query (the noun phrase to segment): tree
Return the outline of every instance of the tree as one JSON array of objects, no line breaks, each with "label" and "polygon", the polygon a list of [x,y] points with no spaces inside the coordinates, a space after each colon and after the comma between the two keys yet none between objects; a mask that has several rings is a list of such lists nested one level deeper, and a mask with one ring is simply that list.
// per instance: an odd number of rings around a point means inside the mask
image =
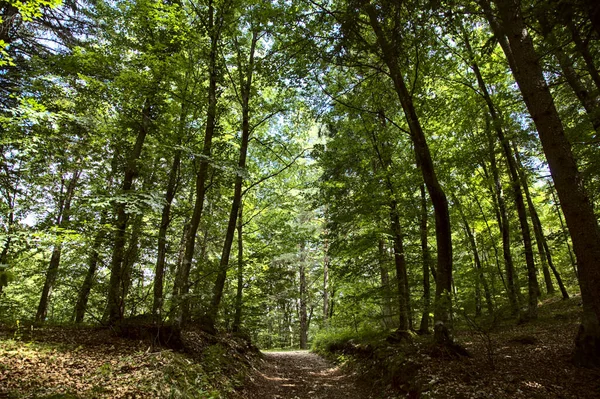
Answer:
[{"label": "tree", "polygon": [[[436,285],[434,319],[435,341],[442,343],[450,340],[450,325],[452,309],[450,296],[452,276],[452,248],[450,218],[448,207],[448,201],[442,187],[438,181],[426,138],[400,68],[399,58],[402,45],[398,33],[399,25],[392,26],[390,31],[385,31],[380,22],[382,18],[380,12],[371,4],[364,4],[365,11],[368,16],[370,24],[376,36],[381,58],[388,68],[394,87],[404,111],[419,166],[435,211],[437,252]],[[395,15],[400,18],[401,6],[385,2],[382,6],[387,15]],[[402,19],[394,18],[395,24],[400,24]]]},{"label": "tree", "polygon": [[[581,326],[576,340],[576,357],[578,362],[585,364],[597,364],[600,357],[600,273],[595,260],[600,258],[600,229],[582,181],[561,121],[546,82],[531,38],[526,27],[519,1],[505,0],[495,0],[499,15],[486,12],[496,36],[506,35],[510,44],[510,51],[514,59],[513,74],[519,86],[525,102],[538,131],[550,169],[573,241],[574,250],[577,257],[580,284],[584,306],[584,313]],[[490,5],[482,0],[482,6],[489,9]]]}]

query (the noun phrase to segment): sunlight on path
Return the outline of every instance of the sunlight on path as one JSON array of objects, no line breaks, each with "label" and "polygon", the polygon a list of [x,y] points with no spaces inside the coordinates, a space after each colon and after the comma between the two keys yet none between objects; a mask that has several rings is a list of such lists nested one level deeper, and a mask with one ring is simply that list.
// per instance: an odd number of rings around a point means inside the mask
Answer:
[{"label": "sunlight on path", "polygon": [[365,399],[371,397],[368,393],[363,391],[355,384],[354,376],[345,374],[341,370],[320,357],[308,351],[288,351],[284,352],[264,352],[265,360],[264,366],[256,373],[243,397],[255,399],[325,399],[332,398]]}]

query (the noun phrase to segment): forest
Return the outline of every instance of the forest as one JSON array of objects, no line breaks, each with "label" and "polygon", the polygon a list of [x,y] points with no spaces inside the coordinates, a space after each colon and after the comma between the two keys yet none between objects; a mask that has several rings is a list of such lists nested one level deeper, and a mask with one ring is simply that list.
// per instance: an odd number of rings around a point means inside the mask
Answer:
[{"label": "forest", "polygon": [[[348,370],[387,387],[379,393],[359,387],[355,397],[537,397],[594,398],[600,391],[600,4],[591,0],[1,0],[0,11],[0,397],[220,397],[337,398],[344,390],[265,391],[251,374],[261,367],[286,368],[325,361],[301,351],[285,357],[283,350],[309,349]],[[457,389],[446,368],[469,379]],[[47,371],[55,367],[67,370],[61,378]],[[474,396],[456,394],[477,386]],[[496,370],[493,375],[479,376],[480,369]],[[492,380],[503,386],[502,394],[493,390]],[[332,381],[312,381],[319,388]]]}]

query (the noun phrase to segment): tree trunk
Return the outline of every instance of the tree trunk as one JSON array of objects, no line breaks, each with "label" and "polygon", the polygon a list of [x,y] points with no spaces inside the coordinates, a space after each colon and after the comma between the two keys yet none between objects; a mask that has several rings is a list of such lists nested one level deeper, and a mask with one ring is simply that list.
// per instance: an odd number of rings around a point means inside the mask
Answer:
[{"label": "tree trunk", "polygon": [[307,333],[308,333],[307,310],[307,291],[306,274],[305,247],[303,243],[300,249],[301,253],[300,263],[299,268],[299,295],[300,301],[299,308],[300,330],[300,339],[299,341],[300,349],[307,349],[308,338]]},{"label": "tree trunk", "polygon": [[501,232],[504,263],[505,265],[507,292],[512,316],[517,315],[519,311],[519,303],[518,299],[519,287],[516,283],[516,278],[511,251],[510,228],[502,187],[499,176],[494,148],[494,142],[490,135],[488,135],[489,150],[490,156],[490,165],[495,189],[491,189],[495,194],[495,201],[498,206],[496,210],[496,217]]},{"label": "tree trunk", "polygon": [[323,323],[324,327],[328,327],[329,318],[328,320],[329,304],[329,262],[330,262],[328,254],[328,242],[326,238],[324,241],[324,248],[323,271]]},{"label": "tree trunk", "polygon": [[378,241],[378,261],[380,274],[382,293],[382,307],[383,325],[386,330],[391,328],[394,326],[394,322],[392,318],[392,297],[387,262],[388,264],[388,258],[385,246],[385,240],[381,237]]},{"label": "tree trunk", "polygon": [[[226,235],[219,266],[216,281],[214,286],[212,299],[206,315],[206,323],[208,328],[214,329],[215,323],[224,289],[227,273],[238,213],[242,199],[243,172],[246,168],[246,160],[250,135],[251,131],[249,121],[249,104],[251,92],[254,69],[254,62],[255,50],[258,39],[258,32],[253,32],[246,74],[244,78],[240,78],[240,87],[242,106],[242,133],[239,158],[238,163],[238,172],[235,179],[234,193]],[[240,59],[238,68],[242,69],[242,62]],[[241,70],[239,74],[244,74]]]},{"label": "tree trunk", "polygon": [[[158,236],[158,245],[157,260],[155,270],[153,293],[153,299],[152,314],[157,315],[161,313],[163,302],[164,274],[167,242],[166,237],[171,219],[170,215],[172,203],[175,195],[181,158],[181,149],[176,149],[169,174],[167,187]],[[181,145],[181,140],[178,144]],[[182,115],[183,118],[183,110]]]},{"label": "tree trunk", "polygon": [[475,237],[462,208],[462,206],[456,197],[454,197],[455,204],[459,211],[462,220],[469,245],[473,253],[476,276],[476,317],[481,315],[481,298],[479,286],[482,284],[484,289],[484,293],[488,312],[491,316],[494,312],[494,308],[489,288],[487,282],[483,273],[483,269]]},{"label": "tree trunk", "polygon": [[79,291],[77,302],[75,307],[74,318],[75,323],[82,323],[86,314],[89,295],[93,286],[95,274],[100,260],[100,248],[106,237],[106,231],[104,226],[106,223],[107,213],[105,210],[102,214],[100,221],[100,227],[96,234],[88,260],[88,269],[83,283]]},{"label": "tree trunk", "polygon": [[430,151],[410,94],[406,86],[400,67],[399,59],[400,43],[396,42],[395,35],[391,42],[384,32],[380,24],[381,17],[373,4],[367,3],[365,7],[372,28],[376,36],[381,53],[381,57],[387,66],[408,124],[418,164],[422,172],[425,183],[434,208],[436,224],[437,259],[434,322],[434,339],[439,343],[451,342],[450,334],[452,314],[451,285],[452,279],[452,245],[450,219],[447,198],[437,178]]},{"label": "tree trunk", "polygon": [[132,224],[129,240],[123,261],[122,295],[122,304],[123,308],[120,313],[124,315],[125,306],[132,284],[132,280],[134,267],[138,260],[139,256],[139,241],[143,225],[143,215],[136,215],[136,216]]},{"label": "tree trunk", "polygon": [[[473,194],[473,198],[478,207],[478,208],[486,226],[486,229],[491,242],[494,253],[494,262],[499,275],[507,292],[508,292],[508,287],[505,280],[500,266],[499,253],[496,240],[494,238],[492,231],[485,213],[481,204],[477,196]],[[493,187],[492,190],[492,201],[494,209],[496,214],[497,220],[500,225],[501,222],[501,218],[499,215],[498,207],[496,202]],[[483,165],[484,172],[486,179],[490,179],[484,163]],[[495,296],[495,289],[491,289],[494,293]],[[493,286],[493,280],[492,278],[492,288]],[[487,259],[489,260],[489,256]]]},{"label": "tree trunk", "polygon": [[471,60],[471,67],[476,76],[479,88],[487,106],[492,121],[492,125],[501,144],[504,156],[507,162],[514,198],[521,230],[526,261],[528,277],[528,309],[527,318],[532,319],[537,318],[537,306],[539,291],[536,269],[533,253],[530,230],[527,218],[527,214],[524,202],[521,184],[515,160],[508,140],[505,136],[500,116],[496,111],[490,95],[472,51],[468,38],[468,34],[463,34],[464,41]]},{"label": "tree trunk", "polygon": [[548,294],[554,293],[555,290],[552,284],[548,266],[549,266],[554,275],[564,300],[570,298],[561,277],[554,265],[549,247],[545,237],[539,216],[532,200],[528,185],[527,178],[524,172],[524,168],[520,159],[520,157],[517,147],[514,148],[517,162],[521,171],[520,177],[521,177],[524,190],[533,224],[538,248],[542,262],[547,291]]},{"label": "tree trunk", "polygon": [[581,364],[600,364],[600,270],[597,266],[597,262],[600,257],[600,229],[586,192],[562,124],[545,80],[541,66],[521,13],[520,1],[512,0],[495,0],[500,16],[500,23],[510,43],[517,68],[512,71],[518,84],[528,109],[537,128],[573,242],[574,250],[577,257],[583,309],[582,323],[576,341],[576,361]]},{"label": "tree trunk", "polygon": [[[36,322],[45,322],[47,315],[47,311],[51,296],[52,290],[54,286],[58,272],[62,249],[62,239],[58,238],[59,242],[55,244],[52,253],[48,268],[46,273],[45,282],[42,291],[35,319]],[[74,171],[68,183],[63,198],[62,195],[62,187],[60,194],[62,198],[59,199],[58,213],[56,220],[56,226],[60,229],[64,229],[68,228],[70,217],[70,209],[75,190],[81,171]]]},{"label": "tree trunk", "polygon": [[[123,262],[125,254],[126,236],[126,231],[129,219],[129,216],[126,211],[126,202],[121,201],[115,203],[116,220],[114,225],[115,231],[112,259],[110,269],[110,274],[109,289],[107,299],[107,307],[103,319],[112,324],[123,318]],[[142,119],[135,143],[127,161],[121,192],[127,194],[133,191],[133,186],[134,180],[138,173],[138,162],[140,158],[144,142],[149,131],[152,122],[150,113],[152,104],[150,97],[146,99],[142,112]]]},{"label": "tree trunk", "polygon": [[556,197],[555,190],[554,192],[554,187],[550,186],[550,190],[556,210],[557,215],[561,226],[561,230],[562,234],[565,234],[565,241],[567,248],[569,257],[575,276],[578,280],[579,277],[577,269],[577,263],[574,256],[571,246],[569,243],[569,236],[567,227],[566,227],[562,217],[562,210],[559,202]]},{"label": "tree trunk", "polygon": [[242,233],[243,229],[243,202],[240,205],[237,223],[238,264],[237,275],[237,287],[235,305],[235,314],[232,329],[235,332],[239,332],[241,325],[241,318],[243,302],[243,270],[244,266],[243,255],[243,237]]},{"label": "tree trunk", "polygon": [[431,260],[428,243],[428,214],[426,193],[424,184],[420,184],[421,203],[420,226],[420,240],[422,256],[423,291],[423,310],[420,323],[419,332],[421,334],[430,334],[430,326],[431,300],[429,272]]},{"label": "tree trunk", "polygon": [[[155,268],[155,273],[153,285],[153,296],[152,315],[161,315],[164,299],[164,279],[167,243],[167,233],[171,220],[171,208],[178,186],[182,150],[178,147],[174,153],[172,165],[169,171],[167,186],[165,194],[165,201],[163,206],[160,225],[158,235],[158,241],[157,260]],[[184,134],[187,112],[186,101],[184,98],[181,102],[181,107],[178,130],[177,147],[181,146]],[[187,93],[187,85],[185,90]]]},{"label": "tree trunk", "polygon": [[200,163],[196,178],[196,196],[193,213],[189,225],[186,238],[184,257],[175,280],[174,291],[174,301],[173,305],[176,309],[173,313],[177,324],[184,325],[189,317],[189,278],[195,247],[196,236],[202,215],[204,203],[206,184],[212,151],[212,140],[215,132],[217,113],[217,85],[218,73],[217,60],[219,56],[218,45],[220,38],[220,26],[214,22],[215,13],[213,1],[210,0],[208,8],[208,27],[211,43],[209,58],[209,79],[208,98],[207,117],[202,155],[200,159]]},{"label": "tree trunk", "polygon": [[396,200],[390,200],[390,212],[391,226],[394,254],[394,258],[398,291],[399,309],[399,331],[407,331],[412,329],[412,322],[410,300],[410,293],[409,288],[405,254],[404,250],[403,237],[398,212]]},{"label": "tree trunk", "polygon": [[[8,263],[8,256],[11,244],[12,238],[13,228],[15,220],[15,205],[17,193],[19,192],[17,185],[14,185],[11,187],[12,193],[7,189],[5,194],[6,204],[9,210],[8,212],[6,226],[6,234],[5,232],[6,239],[2,248],[2,252],[0,254],[0,267],[7,267]],[[4,148],[0,145],[0,154],[4,154]],[[9,176],[8,172],[6,176]],[[3,288],[0,286],[0,290]]]}]

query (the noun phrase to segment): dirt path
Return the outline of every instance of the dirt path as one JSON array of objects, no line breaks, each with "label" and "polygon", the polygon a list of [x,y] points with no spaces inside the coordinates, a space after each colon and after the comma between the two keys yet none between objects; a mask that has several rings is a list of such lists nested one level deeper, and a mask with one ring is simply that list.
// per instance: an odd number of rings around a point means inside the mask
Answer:
[{"label": "dirt path", "polygon": [[371,398],[370,394],[356,385],[352,375],[344,374],[341,370],[320,357],[307,351],[293,351],[289,352],[273,352],[265,353],[265,361],[263,366],[252,378],[242,396],[243,398],[258,399],[364,399]]}]

